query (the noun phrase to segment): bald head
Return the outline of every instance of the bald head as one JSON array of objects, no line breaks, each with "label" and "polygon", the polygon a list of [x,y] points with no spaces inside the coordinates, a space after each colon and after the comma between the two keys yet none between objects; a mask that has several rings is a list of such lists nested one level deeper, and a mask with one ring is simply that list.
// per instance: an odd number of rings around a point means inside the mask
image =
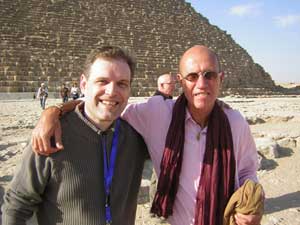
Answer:
[{"label": "bald head", "polygon": [[175,82],[173,77],[171,73],[166,73],[168,74],[164,74],[158,77],[157,83],[158,87],[158,90],[166,96],[172,96],[175,88]]},{"label": "bald head", "polygon": [[183,55],[180,61],[179,68],[179,72],[180,72],[177,76],[182,88],[186,98],[187,98],[189,112],[191,113],[192,117],[199,125],[203,127],[206,123],[215,103],[218,96],[221,85],[224,78],[224,73],[220,71],[219,61],[215,53],[207,47],[199,45],[196,45],[186,51]]},{"label": "bald head", "polygon": [[169,83],[174,80],[173,79],[173,78],[171,74],[169,73],[165,74],[163,74],[159,76],[157,82],[158,86],[160,86],[160,84],[165,83]]},{"label": "bald head", "polygon": [[179,66],[179,70],[182,75],[186,63],[188,62],[190,63],[193,61],[202,62],[200,63],[206,64],[210,64],[215,65],[218,71],[215,72],[219,72],[221,68],[220,67],[219,61],[217,55],[211,50],[205,46],[201,45],[195,45],[186,51],[183,55],[180,60]]}]

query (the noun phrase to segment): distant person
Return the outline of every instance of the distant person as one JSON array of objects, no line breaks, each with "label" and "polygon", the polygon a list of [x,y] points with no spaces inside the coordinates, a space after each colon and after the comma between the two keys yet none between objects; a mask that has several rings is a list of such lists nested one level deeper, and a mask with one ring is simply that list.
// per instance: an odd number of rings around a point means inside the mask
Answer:
[{"label": "distant person", "polygon": [[[157,80],[157,89],[153,96],[161,96],[165,99],[164,100],[168,99],[172,99],[175,88],[175,80],[172,74],[170,73],[165,73],[161,75],[160,75]],[[154,168],[151,177],[151,184],[149,189],[149,193],[150,201],[152,202],[153,199],[156,191],[157,181],[157,176],[154,170]]]},{"label": "distant person", "polygon": [[146,145],[141,137],[127,122],[120,118],[121,113],[127,105],[131,90],[131,84],[134,74],[135,63],[129,55],[118,47],[106,46],[93,50],[88,56],[81,77],[81,85],[82,91],[85,95],[85,100],[71,112],[64,115],[60,120],[63,134],[62,141],[64,145],[64,151],[46,157],[35,154],[32,150],[32,145],[29,145],[25,151],[21,164],[13,179],[11,184],[5,195],[2,209],[3,217],[2,221],[3,225],[22,225],[36,212],[39,225],[102,225],[106,224],[119,225],[134,225],[138,195],[145,160],[148,156]]},{"label": "distant person", "polygon": [[76,82],[74,82],[71,89],[71,96],[73,100],[75,100],[79,98],[80,96],[80,90]]},{"label": "distant person", "polygon": [[46,102],[48,95],[48,89],[45,84],[46,83],[41,83],[41,84],[37,92],[37,93],[36,97],[40,99],[40,104],[42,109],[45,109]]},{"label": "distant person", "polygon": [[66,85],[66,84],[63,83],[61,88],[60,93],[62,100],[63,104],[64,103],[68,101],[69,93],[69,89]]},{"label": "distant person", "polygon": [[157,84],[158,88],[154,94],[154,96],[158,95],[163,96],[164,99],[172,99],[173,97],[173,93],[175,89],[175,81],[171,73],[167,73],[159,76],[157,80]]}]

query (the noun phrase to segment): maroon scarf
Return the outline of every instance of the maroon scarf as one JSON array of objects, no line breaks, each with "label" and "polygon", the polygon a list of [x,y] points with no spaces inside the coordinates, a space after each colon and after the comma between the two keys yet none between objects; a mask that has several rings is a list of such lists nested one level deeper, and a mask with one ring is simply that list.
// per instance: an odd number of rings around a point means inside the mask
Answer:
[{"label": "maroon scarf", "polygon": [[[223,215],[227,202],[234,191],[235,173],[235,163],[231,130],[228,118],[219,105],[215,103],[214,107],[209,117],[206,141],[206,147],[203,164],[201,177],[199,182],[195,213],[195,225],[221,225],[223,220]],[[157,191],[152,204],[151,212],[158,216],[162,216],[166,218],[173,214],[173,206],[178,188],[183,155],[185,131],[185,117],[187,101],[183,93],[177,100],[173,108],[172,117],[168,132],[163,156],[161,162],[161,170],[158,182]]]}]

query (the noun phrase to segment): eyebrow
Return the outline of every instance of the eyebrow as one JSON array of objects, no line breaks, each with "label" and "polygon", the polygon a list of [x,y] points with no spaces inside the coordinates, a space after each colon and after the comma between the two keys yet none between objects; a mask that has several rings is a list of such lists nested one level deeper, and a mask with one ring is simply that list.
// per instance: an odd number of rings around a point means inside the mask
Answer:
[{"label": "eyebrow", "polygon": [[196,72],[189,72],[191,73],[187,73],[187,74],[183,76],[185,77],[189,75],[194,75],[194,74],[198,75],[198,73]]},{"label": "eyebrow", "polygon": [[129,84],[130,80],[123,79],[116,82],[128,82]]},{"label": "eyebrow", "polygon": [[202,74],[206,72],[207,74],[207,72],[211,72],[220,73],[218,72],[217,71],[208,69],[208,70],[201,71],[197,72],[191,72],[185,75],[197,74],[197,76],[199,72],[200,73]]},{"label": "eyebrow", "polygon": [[[102,76],[104,77],[98,77],[94,79],[95,81],[102,80],[111,80],[110,77]],[[118,80],[115,82],[130,82],[130,78],[129,80],[125,79],[121,79],[123,80]]]}]

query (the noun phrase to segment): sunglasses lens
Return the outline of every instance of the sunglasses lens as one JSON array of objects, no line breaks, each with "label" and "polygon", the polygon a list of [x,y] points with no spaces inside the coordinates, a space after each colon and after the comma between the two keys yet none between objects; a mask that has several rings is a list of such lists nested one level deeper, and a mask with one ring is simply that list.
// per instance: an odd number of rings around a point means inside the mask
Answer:
[{"label": "sunglasses lens", "polygon": [[198,80],[199,76],[197,73],[192,73],[188,74],[185,78],[187,80],[191,82],[194,82]]},{"label": "sunglasses lens", "polygon": [[[218,77],[218,73],[213,71],[206,71],[202,73],[203,78],[206,80],[214,80]],[[200,73],[191,73],[186,76],[183,78],[191,82],[197,82],[198,78],[199,80]]]},{"label": "sunglasses lens", "polygon": [[210,71],[205,72],[203,73],[203,77],[208,80],[216,79],[218,75],[216,72]]}]

